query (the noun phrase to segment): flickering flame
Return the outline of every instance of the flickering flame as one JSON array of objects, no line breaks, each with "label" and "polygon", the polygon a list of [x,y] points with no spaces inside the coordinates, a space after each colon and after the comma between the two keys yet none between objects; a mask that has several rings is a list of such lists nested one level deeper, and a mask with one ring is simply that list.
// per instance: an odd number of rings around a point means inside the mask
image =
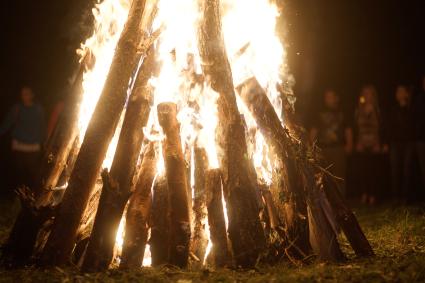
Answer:
[{"label": "flickering flame", "polygon": [[[165,137],[158,122],[156,110],[159,103],[166,102],[175,102],[178,107],[178,120],[180,124],[182,147],[192,152],[195,145],[206,149],[210,168],[219,168],[215,137],[215,133],[218,122],[216,101],[219,95],[211,89],[203,77],[197,44],[197,27],[200,15],[197,0],[158,0],[158,13],[154,22],[154,30],[161,26],[163,30],[155,45],[155,49],[160,66],[160,73],[149,81],[154,89],[154,102],[148,124],[144,130],[146,137],[150,140],[161,140]],[[255,77],[266,92],[277,113],[282,113],[282,104],[280,95],[275,86],[291,80],[285,59],[285,50],[275,32],[278,8],[268,0],[221,0],[224,40],[232,70],[235,87],[250,78]],[[127,18],[131,0],[103,0],[93,11],[95,18],[95,30],[93,35],[82,44],[82,50],[88,48],[96,60],[93,68],[84,74],[83,88],[84,94],[80,109],[79,123],[80,137],[83,137],[105,82],[120,34]],[[259,179],[270,185],[272,170],[269,149],[248,109],[238,100],[239,111],[244,116],[248,131],[254,133],[248,140],[252,159]],[[121,126],[119,126],[110,145],[103,166],[109,168],[112,162]],[[162,149],[158,148],[157,174],[162,174],[165,170]],[[123,224],[121,222],[115,245],[121,247],[123,242]],[[228,224],[226,204],[223,197],[223,204],[225,212],[226,228]],[[148,0],[146,5],[153,4],[157,0]],[[210,242],[207,251],[211,249]],[[186,162],[193,162],[192,158]]]}]

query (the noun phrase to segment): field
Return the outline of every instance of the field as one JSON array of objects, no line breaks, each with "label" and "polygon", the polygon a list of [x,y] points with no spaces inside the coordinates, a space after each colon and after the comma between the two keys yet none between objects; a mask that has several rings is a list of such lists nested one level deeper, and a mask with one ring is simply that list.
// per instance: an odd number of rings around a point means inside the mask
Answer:
[{"label": "field", "polygon": [[[343,264],[314,263],[301,267],[295,267],[287,263],[282,263],[277,266],[259,266],[254,270],[241,271],[225,270],[214,271],[206,269],[202,270],[184,271],[168,268],[156,270],[148,268],[127,272],[113,270],[104,273],[92,274],[81,274],[75,268],[42,270],[31,268],[16,270],[0,270],[0,282],[177,282],[181,283],[198,282],[425,282],[425,205],[396,207],[389,204],[385,204],[377,207],[368,207],[354,206],[359,220],[374,248],[377,255],[370,259],[356,259],[350,250],[345,238],[341,238],[343,248],[349,256],[349,260]],[[19,208],[17,202],[1,201],[0,206],[2,212],[0,218],[0,241],[3,242],[6,238],[9,229]]]}]

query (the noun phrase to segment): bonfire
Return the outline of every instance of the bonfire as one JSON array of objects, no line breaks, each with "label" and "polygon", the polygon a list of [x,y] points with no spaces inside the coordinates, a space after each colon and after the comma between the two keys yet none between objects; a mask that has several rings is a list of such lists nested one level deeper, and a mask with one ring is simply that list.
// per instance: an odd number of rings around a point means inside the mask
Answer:
[{"label": "bonfire", "polygon": [[321,166],[320,150],[306,139],[304,131],[297,123],[294,106],[293,80],[286,62],[283,38],[276,35],[276,27],[280,4],[267,0],[105,0],[94,8],[95,27],[93,35],[84,42],[78,52],[81,56],[80,67],[59,124],[49,141],[41,166],[40,185],[36,188],[21,188],[17,190],[22,202],[22,208],[4,249],[2,264],[15,267],[33,263],[42,266],[58,266],[72,263],[89,272],[115,268],[132,268],[167,265],[183,268],[206,267],[251,268],[260,263],[272,264],[286,260],[301,266],[314,257],[322,261],[340,262],[346,258],[339,245],[338,235],[342,230],[357,256],[373,256],[373,251],[358,223],[338,189],[338,178]]}]

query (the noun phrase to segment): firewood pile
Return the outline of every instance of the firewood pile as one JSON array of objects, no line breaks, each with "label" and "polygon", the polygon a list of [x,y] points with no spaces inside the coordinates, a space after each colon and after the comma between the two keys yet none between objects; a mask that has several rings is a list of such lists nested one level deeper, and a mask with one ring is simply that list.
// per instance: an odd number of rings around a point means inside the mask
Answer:
[{"label": "firewood pile", "polygon": [[[357,256],[366,257],[373,256],[374,252],[338,188],[336,177],[322,167],[319,149],[309,143],[301,127],[297,124],[292,102],[293,96],[280,84],[264,87],[254,73],[241,80],[235,80],[234,58],[242,58],[252,46],[245,43],[233,57],[228,55],[223,28],[222,6],[219,0],[193,1],[199,10],[195,32],[197,55],[188,54],[185,72],[175,73],[184,83],[172,91],[182,92],[177,100],[160,98],[160,89],[167,90],[168,80],[153,85],[152,78],[161,77],[161,51],[168,26],[155,23],[161,12],[161,1],[133,0],[116,44],[100,95],[85,131],[80,128],[81,106],[87,93],[83,90],[87,74],[93,70],[101,59],[90,47],[84,49],[78,73],[59,124],[49,142],[40,169],[40,185],[36,188],[18,189],[22,208],[2,252],[1,264],[8,267],[18,267],[33,264],[44,267],[74,264],[86,272],[95,272],[117,267],[125,269],[142,267],[148,256],[153,267],[166,265],[188,268],[208,266],[216,268],[251,268],[260,263],[271,264],[286,260],[298,265],[306,264],[313,258],[323,261],[340,262],[347,259],[340,247],[338,233],[343,232]],[[263,138],[261,161],[267,160],[271,178],[265,178],[252,159],[257,135]],[[206,109],[214,109],[216,123],[207,141],[198,134],[208,127],[194,118],[205,114]],[[106,170],[102,168],[114,136],[118,137],[111,165]],[[270,86],[278,95],[283,107],[283,117],[270,97]],[[200,104],[206,93],[214,93],[214,102],[204,106]],[[168,54],[171,63],[175,63],[179,50],[173,48]],[[183,108],[193,110],[192,119],[182,118]],[[216,149],[213,156],[206,144],[212,144]],[[195,98],[183,94],[188,88]],[[183,125],[191,125],[189,133]],[[197,59],[201,70],[195,67]]]}]

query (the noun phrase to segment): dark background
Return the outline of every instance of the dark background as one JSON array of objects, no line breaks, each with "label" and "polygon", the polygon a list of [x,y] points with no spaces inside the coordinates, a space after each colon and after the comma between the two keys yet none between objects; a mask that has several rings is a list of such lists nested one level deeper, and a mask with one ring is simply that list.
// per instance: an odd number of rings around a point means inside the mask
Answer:
[{"label": "dark background", "polygon": [[[385,105],[391,101],[394,85],[398,82],[413,84],[417,83],[419,77],[425,70],[425,1],[417,0],[404,1],[400,0],[285,0],[283,15],[286,23],[289,64],[297,82],[295,89],[297,93],[300,112],[306,117],[311,111],[311,105],[315,105],[324,89],[330,87],[335,88],[340,93],[347,108],[352,108],[358,91],[362,84],[371,83],[376,85],[380,94],[381,102]],[[0,119],[15,100],[21,84],[31,84],[48,112],[57,100],[64,92],[67,82],[76,67],[76,59],[75,50],[81,41],[90,34],[90,10],[94,0],[40,0],[36,1],[22,0],[1,2],[1,36],[2,42],[0,82]]]}]

